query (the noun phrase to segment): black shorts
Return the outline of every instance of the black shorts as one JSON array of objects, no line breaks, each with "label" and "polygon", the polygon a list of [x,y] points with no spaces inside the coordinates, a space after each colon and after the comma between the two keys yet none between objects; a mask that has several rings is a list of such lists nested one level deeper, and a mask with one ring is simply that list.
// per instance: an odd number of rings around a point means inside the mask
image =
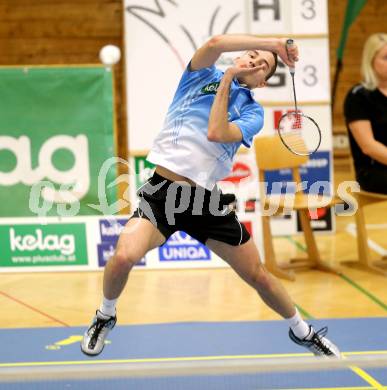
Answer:
[{"label": "black shorts", "polygon": [[130,218],[146,218],[165,236],[166,240],[177,231],[183,231],[203,244],[210,238],[235,246],[243,244],[250,239],[250,235],[243,224],[239,222],[236,214],[231,205],[235,200],[235,196],[230,194],[224,194],[216,187],[212,192],[201,187],[193,187],[186,183],[169,181],[156,173],[137,191],[140,201],[138,207]]}]

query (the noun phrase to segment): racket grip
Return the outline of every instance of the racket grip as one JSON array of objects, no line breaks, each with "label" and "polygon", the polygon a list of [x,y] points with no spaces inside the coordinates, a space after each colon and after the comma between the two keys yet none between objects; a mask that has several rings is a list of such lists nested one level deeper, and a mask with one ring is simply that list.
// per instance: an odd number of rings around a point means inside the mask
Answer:
[{"label": "racket grip", "polygon": [[294,44],[294,40],[290,38],[288,40],[287,38],[286,44],[288,48],[289,46],[289,48],[293,46]]},{"label": "racket grip", "polygon": [[[294,40],[289,38],[288,40],[287,38],[286,45],[286,49],[288,49],[294,46]],[[294,74],[295,72],[295,68],[294,66],[292,67],[289,66],[289,70],[291,74]]]}]

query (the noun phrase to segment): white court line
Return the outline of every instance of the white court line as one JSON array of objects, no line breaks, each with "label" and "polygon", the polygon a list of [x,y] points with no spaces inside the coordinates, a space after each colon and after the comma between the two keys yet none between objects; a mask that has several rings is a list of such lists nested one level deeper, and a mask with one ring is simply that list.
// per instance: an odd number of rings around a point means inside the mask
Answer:
[{"label": "white court line", "polygon": [[[367,239],[368,246],[376,252],[382,256],[387,256],[387,250],[372,240],[371,239]],[[352,223],[347,225],[345,230],[350,234],[355,237],[357,236],[356,227],[354,223]],[[382,225],[366,225],[367,229],[370,226],[380,226]],[[373,228],[376,229],[375,227]]]}]

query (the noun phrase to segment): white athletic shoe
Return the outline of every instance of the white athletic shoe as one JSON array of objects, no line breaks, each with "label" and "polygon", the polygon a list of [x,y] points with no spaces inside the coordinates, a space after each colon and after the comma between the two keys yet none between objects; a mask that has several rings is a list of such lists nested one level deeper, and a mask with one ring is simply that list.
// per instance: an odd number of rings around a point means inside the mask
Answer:
[{"label": "white athletic shoe", "polygon": [[299,339],[293,332],[290,328],[289,331],[289,336],[291,340],[297,344],[302,346],[306,348],[311,351],[314,355],[319,356],[323,356],[333,358],[342,358],[338,347],[327,338],[325,337],[329,328],[325,327],[316,332],[310,324],[310,332],[308,336],[303,339]]},{"label": "white athletic shoe", "polygon": [[95,356],[101,353],[104,347],[106,338],[110,330],[114,328],[117,320],[117,316],[106,316],[101,312],[98,309],[92,323],[88,329],[84,334],[83,339],[81,343],[81,349],[84,354],[91,356]]}]

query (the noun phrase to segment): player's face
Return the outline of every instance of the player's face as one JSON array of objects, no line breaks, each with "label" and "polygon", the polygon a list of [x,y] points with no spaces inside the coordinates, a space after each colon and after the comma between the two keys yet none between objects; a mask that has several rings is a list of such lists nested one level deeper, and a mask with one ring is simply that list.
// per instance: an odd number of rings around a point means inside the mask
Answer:
[{"label": "player's face", "polygon": [[373,63],[373,67],[379,81],[387,81],[387,44],[386,44],[377,52],[374,58]]},{"label": "player's face", "polygon": [[242,55],[234,60],[235,66],[243,68],[247,68],[261,66],[263,68],[253,74],[238,77],[239,81],[245,84],[250,88],[264,87],[266,84],[265,78],[270,72],[275,63],[273,54],[269,51],[259,50],[251,50],[246,52]]}]

